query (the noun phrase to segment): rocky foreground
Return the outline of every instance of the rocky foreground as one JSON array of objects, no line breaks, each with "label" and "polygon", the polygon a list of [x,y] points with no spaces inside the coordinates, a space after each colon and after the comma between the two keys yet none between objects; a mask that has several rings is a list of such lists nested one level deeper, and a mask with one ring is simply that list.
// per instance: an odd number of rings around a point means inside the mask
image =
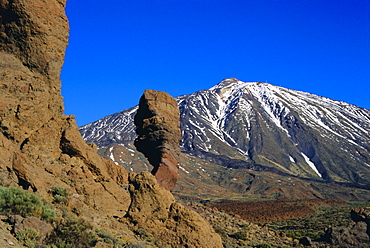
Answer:
[{"label": "rocky foreground", "polygon": [[[99,156],[94,145],[86,144],[79,132],[73,116],[63,115],[63,104],[60,92],[60,73],[68,40],[68,21],[65,15],[65,0],[21,0],[0,2],[0,79],[1,83],[0,94],[0,182],[3,187],[20,187],[41,197],[45,202],[55,202],[55,189],[65,189],[68,201],[55,203],[56,218],[51,223],[55,234],[59,226],[77,218],[82,219],[97,228],[111,229],[122,236],[127,244],[144,240],[139,230],[145,229],[147,234],[151,236],[164,247],[182,247],[186,244],[201,247],[222,247],[221,239],[209,224],[195,212],[184,207],[175,201],[171,193],[159,186],[154,176],[149,173],[129,174],[121,167]],[[23,218],[35,211],[23,213]],[[33,228],[40,233],[36,224]],[[9,207],[10,214],[15,210]]]}]

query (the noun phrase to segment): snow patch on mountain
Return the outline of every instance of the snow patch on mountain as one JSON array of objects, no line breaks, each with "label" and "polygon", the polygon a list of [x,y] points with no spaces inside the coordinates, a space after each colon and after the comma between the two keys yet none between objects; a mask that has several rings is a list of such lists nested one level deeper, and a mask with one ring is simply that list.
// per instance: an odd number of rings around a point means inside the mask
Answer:
[{"label": "snow patch on mountain", "polygon": [[122,111],[118,113],[105,117],[99,120],[81,127],[80,130],[82,136],[87,143],[96,143],[100,147],[102,147],[112,143],[122,144],[125,142],[130,142],[136,137],[135,130],[135,126],[133,122],[134,116],[137,110],[137,106],[128,110]]},{"label": "snow patch on mountain", "polygon": [[109,156],[112,161],[115,162],[115,159],[112,150],[113,152],[113,148],[112,146],[109,150],[110,155]]},{"label": "snow patch on mountain", "polygon": [[301,153],[306,162],[317,175],[322,178],[322,176],[318,170],[313,162],[303,153]]},{"label": "snow patch on mountain", "polygon": [[277,93],[280,92],[277,88],[269,84],[256,82],[257,83],[251,83],[244,89],[247,91],[260,102],[263,109],[268,115],[273,123],[279,128],[285,132],[289,135],[289,132],[281,124],[281,119],[287,115],[291,112],[283,106],[280,100],[277,96]]}]

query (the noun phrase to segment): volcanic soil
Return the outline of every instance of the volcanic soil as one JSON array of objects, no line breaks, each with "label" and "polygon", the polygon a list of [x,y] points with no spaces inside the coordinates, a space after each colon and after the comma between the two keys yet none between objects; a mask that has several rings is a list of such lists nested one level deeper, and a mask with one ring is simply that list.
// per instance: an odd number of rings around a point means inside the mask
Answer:
[{"label": "volcanic soil", "polygon": [[344,201],[334,200],[309,199],[307,200],[278,200],[256,201],[251,202],[245,201],[224,200],[217,203],[211,204],[211,207],[217,208],[220,212],[222,210],[237,217],[239,217],[247,221],[254,223],[263,223],[286,220],[310,216],[314,214],[319,207],[328,206],[333,206],[346,205]]}]

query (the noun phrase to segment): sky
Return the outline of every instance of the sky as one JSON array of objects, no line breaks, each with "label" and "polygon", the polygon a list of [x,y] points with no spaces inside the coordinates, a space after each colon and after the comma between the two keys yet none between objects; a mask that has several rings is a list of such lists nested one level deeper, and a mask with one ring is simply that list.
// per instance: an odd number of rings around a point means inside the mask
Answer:
[{"label": "sky", "polygon": [[189,94],[212,87],[224,79],[233,77],[245,82],[259,81],[296,90],[303,91],[350,103],[370,110],[370,0],[104,0],[68,0],[66,10],[70,25],[70,39],[61,76],[66,115],[76,115],[77,124],[81,126],[137,105],[140,97],[146,89],[165,91],[174,97]]}]

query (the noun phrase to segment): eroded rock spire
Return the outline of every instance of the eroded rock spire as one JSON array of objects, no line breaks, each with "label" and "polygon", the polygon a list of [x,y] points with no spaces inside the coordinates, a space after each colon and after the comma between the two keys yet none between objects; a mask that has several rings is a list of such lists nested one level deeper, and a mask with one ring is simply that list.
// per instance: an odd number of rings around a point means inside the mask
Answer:
[{"label": "eroded rock spire", "polygon": [[135,124],[137,128],[136,132],[138,136],[134,143],[138,151],[142,152],[146,156],[153,167],[152,174],[156,176],[158,183],[165,189],[172,191],[174,188],[178,178],[178,159],[180,152],[179,144],[181,140],[180,121],[180,115],[178,105],[174,98],[165,92],[150,90],[146,90],[140,99],[139,108],[135,117]]}]

